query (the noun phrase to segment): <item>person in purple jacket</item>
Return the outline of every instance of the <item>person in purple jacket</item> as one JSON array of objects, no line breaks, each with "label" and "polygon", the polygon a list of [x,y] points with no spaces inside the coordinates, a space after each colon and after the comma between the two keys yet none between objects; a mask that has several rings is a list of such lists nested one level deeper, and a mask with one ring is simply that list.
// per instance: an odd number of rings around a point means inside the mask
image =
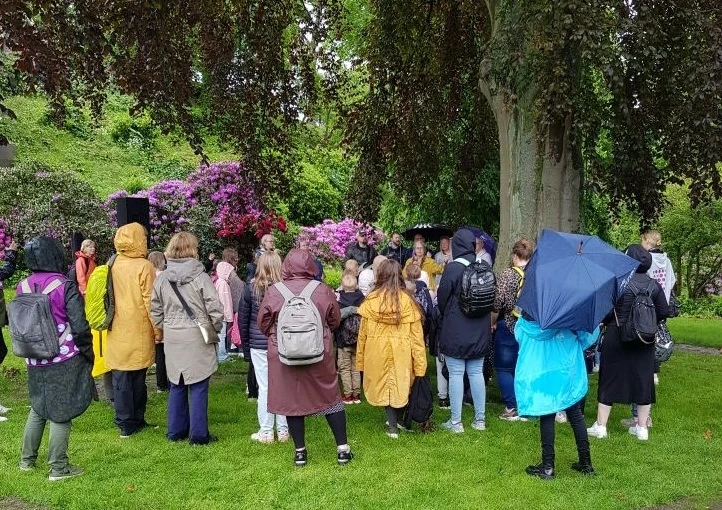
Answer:
[{"label": "person in purple jacket", "polygon": [[95,385],[91,374],[94,361],[91,330],[85,316],[84,307],[77,284],[65,277],[67,265],[62,244],[56,238],[38,237],[29,241],[25,246],[25,260],[32,274],[17,286],[16,292],[20,294],[30,289],[37,292],[57,287],[48,293],[53,318],[59,333],[68,332],[61,339],[60,353],[53,359],[27,359],[29,396],[31,406],[24,431],[19,469],[30,472],[35,469],[39,449],[46,423],[50,424],[48,451],[49,481],[57,481],[81,475],[83,470],[70,465],[67,453],[71,428],[71,421],[83,413],[96,395]]}]

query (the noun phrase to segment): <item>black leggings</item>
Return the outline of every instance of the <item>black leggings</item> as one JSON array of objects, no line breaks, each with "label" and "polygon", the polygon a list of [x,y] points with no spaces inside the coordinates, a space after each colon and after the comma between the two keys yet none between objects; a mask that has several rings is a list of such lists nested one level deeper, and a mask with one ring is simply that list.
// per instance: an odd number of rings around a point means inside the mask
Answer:
[{"label": "black leggings", "polygon": [[[583,413],[585,398],[565,410],[567,419],[571,426],[574,434],[578,453],[580,460],[590,455],[589,444],[586,425]],[[542,462],[545,464],[554,464],[555,454],[554,446],[555,440],[555,414],[551,414],[540,417],[541,446],[542,446]]]},{"label": "black leggings", "polygon": [[[347,444],[346,419],[345,411],[341,411],[326,415],[326,419],[334,436],[337,446],[339,446]],[[305,448],[305,416],[287,416],[287,422],[290,434],[294,442],[296,450],[300,450]]]},{"label": "black leggings", "polygon": [[398,426],[398,423],[402,421],[404,408],[397,409],[390,406],[386,406],[385,411],[389,427],[395,430]]}]

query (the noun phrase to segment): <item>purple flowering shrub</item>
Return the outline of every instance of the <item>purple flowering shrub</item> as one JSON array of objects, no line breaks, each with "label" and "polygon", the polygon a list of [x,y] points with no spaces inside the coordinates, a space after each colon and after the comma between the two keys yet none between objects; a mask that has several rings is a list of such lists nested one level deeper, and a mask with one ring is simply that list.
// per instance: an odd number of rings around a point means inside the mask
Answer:
[{"label": "purple flowering shrub", "polygon": [[[132,196],[148,198],[150,211],[151,245],[158,247],[165,246],[173,234],[187,229],[197,235],[204,253],[222,249],[224,245],[255,245],[258,238],[275,228],[285,230],[285,221],[274,212],[266,210],[254,190],[254,186],[243,164],[238,162],[221,162],[206,166],[201,166],[189,175],[185,181],[173,180],[159,182],[147,190],[141,191]],[[128,196],[127,192],[121,190],[110,195],[105,205],[112,224],[117,225],[114,198]]]},{"label": "purple flowering shrub", "polygon": [[5,237],[9,236],[21,244],[34,236],[43,235],[58,238],[70,251],[70,240],[74,232],[81,232],[97,242],[99,257],[108,253],[112,242],[112,230],[107,216],[103,211],[103,203],[88,183],[70,171],[54,168],[42,163],[32,162],[0,170],[0,215],[6,226],[3,230]]},{"label": "purple flowering shrub", "polygon": [[369,245],[375,246],[384,240],[384,233],[371,225],[356,221],[350,218],[346,218],[338,222],[328,219],[313,227],[302,227],[299,235],[300,239],[308,241],[310,249],[314,255],[323,261],[329,263],[340,262],[344,257],[347,247],[352,243],[356,242],[356,232],[361,229],[367,231]]},{"label": "purple flowering shrub", "polygon": [[4,220],[0,219],[0,261],[5,259],[5,251],[7,247],[11,244],[12,240],[12,236],[10,235],[9,228],[7,224]]}]

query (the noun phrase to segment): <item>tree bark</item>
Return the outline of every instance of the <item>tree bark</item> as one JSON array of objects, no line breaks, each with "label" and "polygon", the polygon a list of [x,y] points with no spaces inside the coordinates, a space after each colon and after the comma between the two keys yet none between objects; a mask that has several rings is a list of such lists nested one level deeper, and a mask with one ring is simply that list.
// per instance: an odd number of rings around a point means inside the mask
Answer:
[{"label": "tree bark", "polygon": [[581,172],[579,168],[574,168],[573,150],[570,138],[572,120],[570,116],[561,124],[550,129],[540,145],[530,97],[520,102],[505,89],[496,89],[488,79],[490,62],[482,63],[480,85],[497,120],[500,151],[500,235],[498,252],[502,263],[497,266],[499,270],[506,267],[514,242],[523,237],[536,241],[538,235],[544,227],[567,232],[577,231],[580,226],[580,196]]}]

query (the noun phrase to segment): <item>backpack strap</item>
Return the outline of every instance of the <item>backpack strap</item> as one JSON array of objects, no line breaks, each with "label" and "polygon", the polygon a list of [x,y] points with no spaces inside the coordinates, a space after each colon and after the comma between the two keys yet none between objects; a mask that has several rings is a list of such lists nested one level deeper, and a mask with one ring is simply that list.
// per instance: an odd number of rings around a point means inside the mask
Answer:
[{"label": "backpack strap", "polygon": [[45,288],[42,292],[42,294],[48,295],[55,290],[61,286],[63,282],[59,279],[55,279],[55,280],[46,286]]},{"label": "backpack strap", "polygon": [[26,279],[21,282],[21,287],[22,293],[26,294],[28,293],[32,293],[32,289],[30,287],[27,279]]},{"label": "backpack strap", "polygon": [[321,283],[316,280],[311,280],[306,286],[299,296],[303,298],[310,299],[312,295],[315,290],[320,284]]},{"label": "backpack strap", "polygon": [[459,262],[460,263],[466,267],[468,267],[471,263],[467,260],[461,257],[454,259],[455,262]]},{"label": "backpack strap", "polygon": [[279,282],[274,285],[281,294],[283,297],[285,301],[287,301],[295,297],[297,297],[288,288],[283,282]]}]

